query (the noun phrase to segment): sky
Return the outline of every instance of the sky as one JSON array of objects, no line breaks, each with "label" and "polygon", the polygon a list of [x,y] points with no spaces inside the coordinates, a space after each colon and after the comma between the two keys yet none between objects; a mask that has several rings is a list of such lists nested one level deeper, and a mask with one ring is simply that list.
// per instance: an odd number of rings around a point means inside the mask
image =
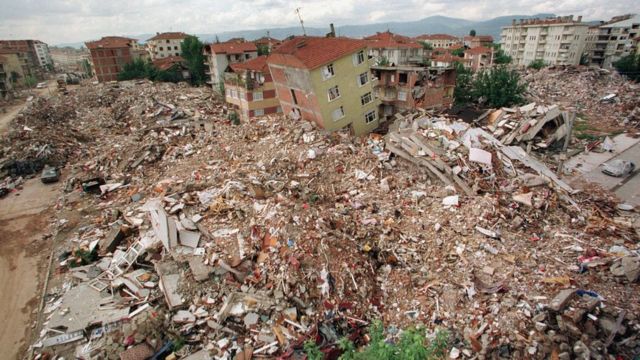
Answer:
[{"label": "sky", "polygon": [[502,0],[498,1],[480,0],[329,0],[237,0],[231,1],[209,0],[0,0],[0,39],[39,39],[51,45],[97,39],[106,35],[127,35],[148,34],[167,31],[180,31],[196,34],[213,34],[229,31],[298,26],[299,21],[294,9],[299,8],[306,26],[325,27],[330,23],[340,26],[395,21],[412,21],[435,15],[439,15],[474,20],[486,20],[503,15],[531,15],[539,13],[553,13],[557,15],[582,15],[585,20],[607,20],[613,16],[640,11],[638,0],[567,0]]}]

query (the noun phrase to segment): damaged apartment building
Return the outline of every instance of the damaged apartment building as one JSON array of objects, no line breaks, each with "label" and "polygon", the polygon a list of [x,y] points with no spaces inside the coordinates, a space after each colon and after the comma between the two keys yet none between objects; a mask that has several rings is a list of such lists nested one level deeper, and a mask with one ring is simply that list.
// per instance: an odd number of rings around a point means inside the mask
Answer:
[{"label": "damaged apartment building", "polygon": [[377,80],[374,85],[375,93],[381,102],[380,114],[382,119],[388,119],[396,113],[417,108],[441,108],[450,106],[453,101],[453,90],[455,86],[455,71],[452,66],[434,67],[426,67],[429,60],[425,53],[423,46],[413,39],[386,32],[365,38],[369,47],[369,53],[376,65],[371,68],[373,76]]}]

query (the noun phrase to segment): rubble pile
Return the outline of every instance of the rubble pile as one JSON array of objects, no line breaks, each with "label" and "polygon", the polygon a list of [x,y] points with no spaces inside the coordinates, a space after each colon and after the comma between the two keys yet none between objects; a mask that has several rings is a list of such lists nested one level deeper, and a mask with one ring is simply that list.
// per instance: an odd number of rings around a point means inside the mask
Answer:
[{"label": "rubble pile", "polygon": [[[58,280],[47,291],[43,329],[33,347],[37,353],[94,358],[146,358],[150,354],[171,354],[182,359],[218,358],[239,359],[303,356],[303,341],[313,339],[326,354],[337,354],[339,338],[349,337],[359,345],[366,344],[365,328],[375,318],[398,330],[421,323],[430,331],[449,329],[449,345],[468,357],[540,358],[608,354],[627,356],[639,352],[638,236],[630,224],[635,213],[617,209],[615,201],[600,193],[578,194],[520,146],[506,144],[489,132],[454,119],[417,114],[398,119],[388,134],[356,139],[344,131],[330,134],[306,122],[268,116],[234,126],[224,116],[225,110],[207,90],[143,82],[82,88],[67,95],[76,112],[64,123],[91,135],[80,156],[67,158],[65,192],[58,203],[60,233],[66,235],[55,253],[54,265]],[[529,115],[539,120],[552,110],[534,107]],[[571,290],[568,300],[559,306],[556,297]],[[575,335],[570,325],[588,335]]]},{"label": "rubble pile", "polygon": [[640,123],[640,84],[635,83],[627,80],[617,73],[603,69],[580,66],[554,66],[535,71],[529,70],[522,79],[527,83],[529,96],[531,100],[546,106],[559,105],[563,110],[576,112],[580,118],[585,119],[593,128],[606,133],[632,128],[637,128]]}]

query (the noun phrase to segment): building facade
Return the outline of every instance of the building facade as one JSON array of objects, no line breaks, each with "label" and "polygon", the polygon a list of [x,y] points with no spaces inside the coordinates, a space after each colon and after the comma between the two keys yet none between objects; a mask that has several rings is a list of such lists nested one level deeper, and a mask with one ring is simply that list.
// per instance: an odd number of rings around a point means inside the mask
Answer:
[{"label": "building facade", "polygon": [[494,49],[486,47],[476,47],[466,50],[464,54],[465,65],[475,71],[476,71],[493,66],[494,54]]},{"label": "building facade", "polygon": [[389,65],[393,66],[398,65],[412,65],[423,64],[425,61],[424,47],[414,40],[410,38],[392,33],[388,31],[364,38],[368,45],[368,49],[369,56],[374,58],[375,63],[384,66]]},{"label": "building facade", "polygon": [[26,54],[24,53],[13,50],[0,50],[0,99],[5,99],[15,87],[24,85],[25,77],[24,69],[26,66]]},{"label": "building facade", "polygon": [[418,42],[430,45],[432,49],[438,48],[442,48],[447,49],[454,46],[458,45],[462,45],[462,41],[457,37],[447,34],[426,34],[424,35],[420,35],[415,38]]},{"label": "building facade", "polygon": [[43,68],[52,69],[53,63],[48,45],[46,43],[36,40],[34,42],[34,46],[39,65]]},{"label": "building facade", "polygon": [[500,44],[506,55],[511,56],[514,64],[525,66],[536,60],[541,60],[550,65],[578,65],[584,51],[588,32],[588,25],[582,22],[581,15],[575,21],[572,15],[554,18],[542,19],[521,19],[518,23],[514,19],[511,26],[502,27]]},{"label": "building facade", "polygon": [[640,36],[640,15],[629,15],[613,17],[610,21],[589,28],[588,36],[585,49],[588,65],[596,65],[605,68],[612,68],[614,63],[623,57],[638,52],[638,39]]},{"label": "building facade", "polygon": [[159,59],[176,56],[181,56],[182,52],[182,43],[188,35],[182,32],[167,32],[163,33],[156,33],[156,35],[146,41],[146,48],[150,58],[152,61]]},{"label": "building facade", "polygon": [[94,72],[99,82],[113,81],[117,80],[117,76],[123,69],[125,64],[129,63],[139,56],[140,50],[136,40],[130,38],[114,36],[108,36],[99,40],[85,43],[90,52]]},{"label": "building facade", "polygon": [[284,42],[269,56],[268,64],[275,86],[277,95],[284,113],[294,118],[300,118],[314,122],[321,128],[331,131],[348,128],[356,135],[365,134],[377,128],[380,122],[378,111],[380,100],[375,98],[373,81],[368,58],[366,41],[337,37],[316,37],[300,36]]},{"label": "building facade", "polygon": [[222,43],[206,44],[203,50],[205,57],[205,64],[208,68],[205,72],[209,78],[208,82],[216,91],[219,87],[224,81],[224,73],[230,64],[239,63],[257,58],[257,48],[255,44],[251,42],[243,42],[229,41]]},{"label": "building facade", "polygon": [[465,48],[487,47],[491,47],[494,40],[492,36],[488,35],[479,35],[475,36],[464,36],[463,40],[463,44]]},{"label": "building facade", "polygon": [[90,52],[85,48],[81,49],[77,49],[69,47],[60,48],[54,47],[49,48],[53,64],[55,70],[61,72],[69,72],[85,74],[91,76],[92,72],[90,66],[86,65],[90,63]]},{"label": "building facade", "polygon": [[239,115],[242,120],[246,121],[252,118],[271,114],[282,113],[279,101],[276,95],[275,85],[273,82],[267,63],[267,56],[263,56],[241,63],[235,63],[230,65],[225,75],[225,101],[232,106]]},{"label": "building facade", "polygon": [[36,44],[41,42],[37,40],[0,40],[0,50],[11,50],[20,52],[25,66],[24,72],[25,76],[32,76],[40,80],[43,77],[44,71],[40,63],[36,49]]}]

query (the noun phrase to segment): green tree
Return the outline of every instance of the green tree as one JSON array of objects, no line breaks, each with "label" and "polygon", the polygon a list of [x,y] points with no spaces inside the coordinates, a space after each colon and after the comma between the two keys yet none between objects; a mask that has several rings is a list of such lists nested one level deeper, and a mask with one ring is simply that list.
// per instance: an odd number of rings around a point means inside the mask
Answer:
[{"label": "green tree", "polygon": [[634,81],[640,81],[640,54],[632,54],[625,56],[612,64],[620,74]]},{"label": "green tree", "polygon": [[506,66],[502,65],[489,69],[482,70],[477,73],[473,83],[471,95],[474,100],[483,101],[488,107],[505,107],[524,102],[524,97],[523,95],[526,90],[525,84],[521,81],[519,73],[514,70],[509,70]]},{"label": "green tree", "polygon": [[538,59],[536,60],[535,60],[528,65],[528,68],[539,70],[545,67],[546,65],[546,64],[543,59]]},{"label": "green tree", "polygon": [[498,48],[494,53],[494,63],[497,64],[508,64],[512,62],[512,60],[511,56],[507,55],[502,49]]},{"label": "green tree", "polygon": [[451,53],[452,55],[460,57],[464,57],[464,48],[460,48],[453,50]]},{"label": "green tree", "polygon": [[469,35],[475,37],[476,35],[476,31],[477,30],[473,29],[471,31],[470,29]]},{"label": "green tree", "polygon": [[423,42],[422,43],[423,49],[428,50],[433,50],[433,47],[431,43]]},{"label": "green tree", "polygon": [[157,71],[150,61],[145,61],[139,57],[132,62],[125,64],[122,71],[118,74],[117,79],[120,81],[136,79],[141,79],[146,78],[154,81],[157,75]]},{"label": "green tree", "polygon": [[261,44],[257,46],[257,50],[258,56],[267,55],[271,54],[270,53],[269,46],[266,44]]},{"label": "green tree", "polygon": [[37,83],[37,82],[36,78],[30,75],[24,78],[24,82],[26,87],[30,88],[34,87]]},{"label": "green tree", "polygon": [[188,68],[191,74],[191,83],[194,85],[203,85],[206,81],[204,59],[203,51],[204,45],[196,36],[187,36],[182,43],[182,56],[185,60]]},{"label": "green tree", "polygon": [[461,63],[457,62],[455,63],[456,77],[456,85],[454,89],[454,100],[457,105],[465,105],[473,100],[472,95],[473,76],[471,70],[464,67]]}]

